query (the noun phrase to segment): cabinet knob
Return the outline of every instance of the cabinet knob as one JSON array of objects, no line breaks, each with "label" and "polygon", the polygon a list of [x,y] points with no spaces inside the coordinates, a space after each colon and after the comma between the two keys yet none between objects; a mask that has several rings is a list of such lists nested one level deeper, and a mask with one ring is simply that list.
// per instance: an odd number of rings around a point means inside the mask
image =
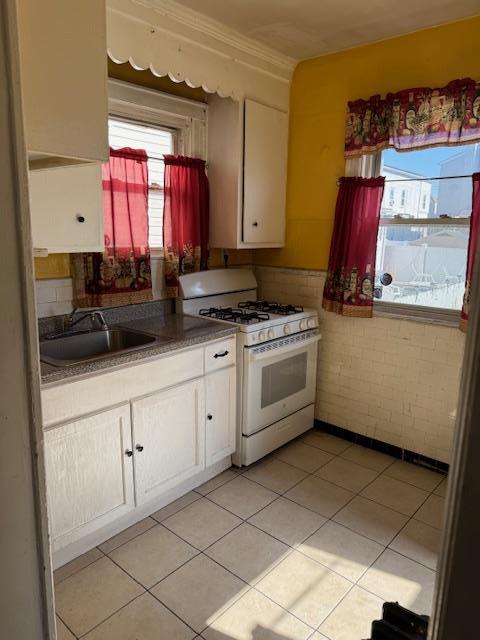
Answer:
[{"label": "cabinet knob", "polygon": [[135,447],[138,452],[142,452],[144,448],[142,445],[136,445],[136,447]]},{"label": "cabinet knob", "polygon": [[213,418],[212,414],[207,414],[207,418],[208,420],[212,420]]},{"label": "cabinet knob", "polygon": [[252,226],[257,227],[258,227],[258,222],[256,221],[252,223]]},{"label": "cabinet knob", "polygon": [[125,453],[127,457],[132,457],[133,455],[133,451],[131,450],[126,450]]},{"label": "cabinet knob", "polygon": [[76,218],[79,223],[84,223],[85,221],[85,217],[79,214],[77,214]]}]

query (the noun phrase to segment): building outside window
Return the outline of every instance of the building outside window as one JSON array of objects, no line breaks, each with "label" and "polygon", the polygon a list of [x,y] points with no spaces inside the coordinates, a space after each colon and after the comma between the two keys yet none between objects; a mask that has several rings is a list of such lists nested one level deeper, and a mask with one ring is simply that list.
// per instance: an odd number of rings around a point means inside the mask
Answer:
[{"label": "building outside window", "polygon": [[[472,173],[480,170],[480,144],[461,147],[441,147],[401,153],[388,149],[382,153],[382,174],[386,179],[385,195],[382,203],[377,248],[375,293],[378,300],[398,305],[456,311],[460,310],[463,299],[472,197]],[[392,282],[388,285],[382,284],[382,274],[391,274]],[[396,188],[401,194],[398,204],[392,193]]]}]

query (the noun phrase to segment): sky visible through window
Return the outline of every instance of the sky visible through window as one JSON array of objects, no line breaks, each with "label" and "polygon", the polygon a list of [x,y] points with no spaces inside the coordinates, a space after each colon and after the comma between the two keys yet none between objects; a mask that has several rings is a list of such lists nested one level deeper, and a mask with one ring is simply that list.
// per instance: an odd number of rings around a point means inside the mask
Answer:
[{"label": "sky visible through window", "polygon": [[[403,170],[419,174],[425,177],[437,177],[442,176],[469,175],[480,170],[480,144],[445,147],[440,146],[432,148],[405,152],[399,152],[394,149],[386,149],[382,154],[383,164]],[[435,198],[438,193],[439,181],[432,181],[432,194]]]}]

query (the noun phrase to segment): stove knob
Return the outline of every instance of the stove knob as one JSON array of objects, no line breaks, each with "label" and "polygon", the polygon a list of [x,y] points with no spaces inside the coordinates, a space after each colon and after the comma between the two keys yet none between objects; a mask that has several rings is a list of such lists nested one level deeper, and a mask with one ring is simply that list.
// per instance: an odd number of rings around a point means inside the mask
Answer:
[{"label": "stove knob", "polygon": [[317,326],[317,322],[316,318],[309,318],[307,322],[308,329],[309,328],[314,328]]},{"label": "stove knob", "polygon": [[266,337],[266,336],[264,331],[260,331],[258,335],[258,340],[260,341],[264,341]]},{"label": "stove knob", "polygon": [[301,332],[307,328],[307,323],[305,319],[301,319],[299,323],[299,328]]},{"label": "stove knob", "polygon": [[288,324],[287,323],[284,327],[284,334],[287,335],[291,333],[291,326]]},{"label": "stove knob", "polygon": [[270,340],[274,339],[275,335],[274,331],[273,329],[269,329],[267,333],[268,339]]}]

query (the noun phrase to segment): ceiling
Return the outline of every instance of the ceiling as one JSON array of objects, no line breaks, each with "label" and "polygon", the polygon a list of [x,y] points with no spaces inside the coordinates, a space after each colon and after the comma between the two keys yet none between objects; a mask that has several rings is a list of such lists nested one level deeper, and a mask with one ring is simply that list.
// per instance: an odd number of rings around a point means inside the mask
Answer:
[{"label": "ceiling", "polygon": [[297,59],[304,59],[388,38],[478,14],[480,7],[479,0],[370,0],[177,0],[177,3],[203,14],[279,52]]}]

